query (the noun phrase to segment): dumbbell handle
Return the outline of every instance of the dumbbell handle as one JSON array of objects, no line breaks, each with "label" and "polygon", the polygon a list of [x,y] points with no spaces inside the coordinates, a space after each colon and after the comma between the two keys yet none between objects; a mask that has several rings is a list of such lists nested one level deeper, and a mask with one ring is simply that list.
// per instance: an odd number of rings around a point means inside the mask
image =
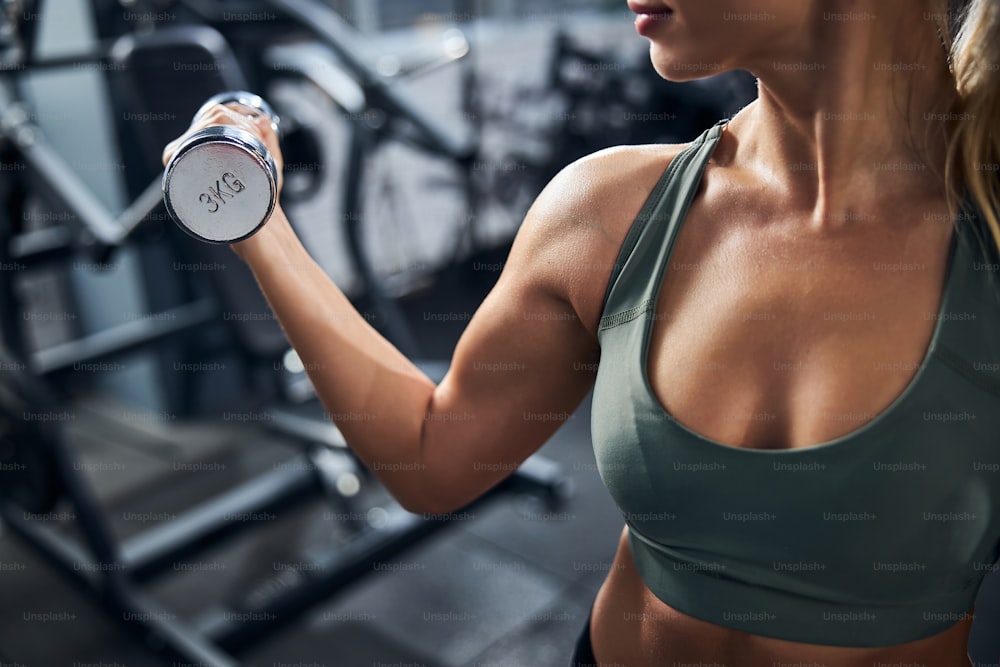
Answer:
[{"label": "dumbbell handle", "polygon": [[234,104],[252,112],[253,116],[267,116],[271,121],[272,129],[280,136],[280,118],[269,104],[258,95],[245,91],[230,91],[213,96],[202,105],[193,117],[195,121],[215,105],[222,105],[226,106]]}]

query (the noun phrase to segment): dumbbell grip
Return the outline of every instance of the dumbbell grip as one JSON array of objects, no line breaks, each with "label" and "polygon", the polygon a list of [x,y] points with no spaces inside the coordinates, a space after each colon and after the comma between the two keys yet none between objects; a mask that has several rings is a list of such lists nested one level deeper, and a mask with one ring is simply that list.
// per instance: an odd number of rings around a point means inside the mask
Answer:
[{"label": "dumbbell grip", "polygon": [[217,104],[226,106],[235,104],[252,112],[256,116],[269,117],[273,131],[280,136],[280,119],[271,106],[258,95],[245,91],[230,91],[213,96],[199,108],[194,117],[196,121],[209,109]]}]

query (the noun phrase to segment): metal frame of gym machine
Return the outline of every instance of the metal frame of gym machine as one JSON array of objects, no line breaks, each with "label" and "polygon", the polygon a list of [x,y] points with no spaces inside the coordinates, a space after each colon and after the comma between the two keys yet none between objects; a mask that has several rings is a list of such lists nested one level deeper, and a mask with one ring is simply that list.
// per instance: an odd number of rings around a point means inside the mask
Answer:
[{"label": "metal frame of gym machine", "polygon": [[[296,457],[300,464],[282,465],[194,507],[172,521],[156,525],[128,539],[119,540],[87,480],[73,464],[71,448],[62,428],[47,429],[44,441],[19,444],[37,448],[61,497],[71,502],[84,540],[75,540],[32,516],[14,500],[0,497],[0,516],[9,528],[128,627],[142,635],[153,649],[193,664],[226,667],[239,663],[231,654],[363,574],[373,572],[372,562],[390,558],[451,521],[449,516],[420,517],[393,506],[383,527],[367,529],[344,549],[317,557],[314,567],[287,577],[266,596],[257,596],[254,608],[221,611],[194,624],[163,608],[143,590],[143,584],[183,559],[252,525],[231,521],[232,516],[274,511],[325,492],[315,457],[344,442],[332,424],[280,418],[280,410],[268,426],[315,445]],[[29,267],[67,260],[83,251],[101,259],[125,242],[162,203],[157,179],[120,215],[114,216],[88,189],[19,106],[18,73],[108,61],[112,44],[105,42],[90,52],[43,59],[35,57],[36,21],[21,26],[24,60],[0,72],[0,156],[10,169],[0,213],[0,263]],[[138,320],[42,350],[29,352],[17,317],[4,317],[0,324],[6,347],[19,357],[17,378],[34,409],[58,409],[60,403],[44,379],[72,369],[75,364],[108,360],[191,331],[215,317],[214,304],[196,300],[160,316]],[[359,97],[349,104],[343,90],[313,81],[350,114],[377,106],[391,119],[404,120],[417,144],[458,161],[472,159],[476,146],[445,131],[353,54],[360,39],[329,7],[312,0],[269,0],[262,5],[310,31],[336,55]],[[370,128],[355,122],[350,145],[344,207],[352,255],[380,307],[389,315],[390,329],[398,328],[404,352],[408,346],[394,304],[381,294],[373,271],[360,248],[359,209],[365,155],[375,139]],[[477,503],[503,492],[531,493],[556,504],[567,497],[571,489],[558,466],[534,456],[514,475]],[[51,203],[72,214],[72,224],[25,232],[19,228],[27,194],[40,193]],[[4,312],[15,312],[19,301],[10,272],[0,272],[0,295]],[[185,2],[211,22],[206,3]],[[42,12],[40,0],[31,8],[37,17]],[[99,11],[103,0],[91,0]]]}]

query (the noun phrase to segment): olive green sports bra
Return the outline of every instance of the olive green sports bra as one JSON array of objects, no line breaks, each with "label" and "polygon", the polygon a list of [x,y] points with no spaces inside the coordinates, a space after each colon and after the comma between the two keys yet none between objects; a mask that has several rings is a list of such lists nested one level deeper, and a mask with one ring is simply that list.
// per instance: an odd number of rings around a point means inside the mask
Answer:
[{"label": "olive green sports bra", "polygon": [[599,473],[626,519],[633,558],[641,578],[654,594],[678,611],[719,625],[769,637],[824,645],[878,647],[913,641],[939,633],[966,617],[983,579],[1000,557],[1000,308],[992,265],[964,221],[952,238],[944,297],[929,348],[912,382],[886,410],[856,430],[823,444],[803,449],[765,450],[725,446],[700,435],[671,418],[653,394],[646,372],[652,317],[671,250],[722,129],[722,122],[706,131],[672,160],[627,234],[608,288],[599,333],[601,354],[592,407],[592,431]]}]

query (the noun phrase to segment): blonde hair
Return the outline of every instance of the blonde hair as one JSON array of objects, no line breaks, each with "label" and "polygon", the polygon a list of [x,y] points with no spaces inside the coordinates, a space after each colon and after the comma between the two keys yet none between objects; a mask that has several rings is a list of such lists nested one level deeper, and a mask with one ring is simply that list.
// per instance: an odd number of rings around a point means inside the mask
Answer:
[{"label": "blonde hair", "polygon": [[959,3],[958,12],[948,12],[954,18],[949,51],[958,94],[953,111],[956,120],[950,132],[945,175],[949,197],[954,209],[967,196],[971,198],[994,241],[994,245],[1000,253],[1000,3],[996,0],[966,0]]}]

